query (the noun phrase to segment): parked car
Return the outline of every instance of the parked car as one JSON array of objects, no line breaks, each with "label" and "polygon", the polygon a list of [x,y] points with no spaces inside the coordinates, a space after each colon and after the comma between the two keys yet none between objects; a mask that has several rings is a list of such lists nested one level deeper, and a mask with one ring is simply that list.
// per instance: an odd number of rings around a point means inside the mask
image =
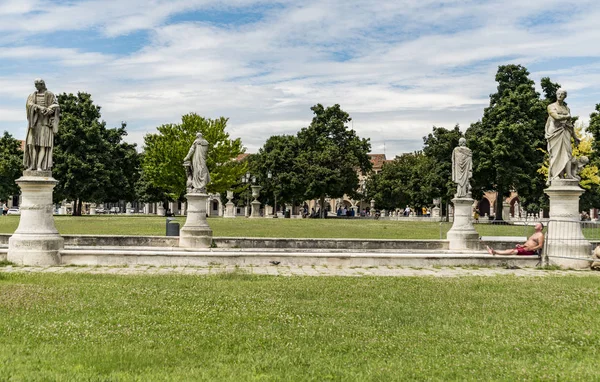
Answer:
[{"label": "parked car", "polygon": [[111,207],[109,211],[109,214],[118,214],[120,211],[120,207]]},{"label": "parked car", "polygon": [[20,215],[20,209],[18,208],[11,208],[7,211],[7,215]]},{"label": "parked car", "polygon": [[96,208],[96,214],[105,214],[109,211],[107,211],[103,208]]}]

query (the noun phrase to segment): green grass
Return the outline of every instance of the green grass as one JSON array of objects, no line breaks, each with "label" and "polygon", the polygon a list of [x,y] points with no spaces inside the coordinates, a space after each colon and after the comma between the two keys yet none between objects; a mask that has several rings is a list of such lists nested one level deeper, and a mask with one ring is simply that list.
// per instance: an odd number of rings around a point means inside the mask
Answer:
[{"label": "green grass", "polygon": [[[381,220],[303,219],[253,219],[239,218],[233,219],[209,218],[209,223],[213,231],[213,235],[219,237],[272,237],[295,238],[360,238],[383,239],[437,239],[444,238],[452,223],[385,221]],[[56,227],[61,234],[122,235],[165,235],[165,218],[153,216],[84,216],[80,217],[64,216],[55,216]],[[533,233],[532,227],[514,226],[501,226],[480,224],[476,226],[482,236],[524,236]],[[0,217],[0,233],[12,233],[17,229],[19,216]],[[177,221],[183,226],[185,217],[176,217]]]},{"label": "green grass", "polygon": [[0,274],[0,380],[30,381],[41,380],[139,381],[244,380],[514,380],[596,380],[600,337],[600,295],[597,278],[592,276],[528,278],[505,277],[411,278],[261,277],[240,273],[206,277],[184,276],[129,276],[54,274]]},{"label": "green grass", "polygon": [[[363,219],[256,219],[238,218],[234,219],[208,218],[215,237],[269,237],[292,238],[358,238],[381,239],[446,239],[446,234],[451,227],[451,223],[390,221]],[[61,234],[120,235],[165,235],[165,218],[153,216],[109,216],[103,215],[78,217],[66,216],[55,216],[56,227]],[[522,237],[531,235],[534,231],[532,226],[483,224],[476,224],[475,227],[481,236],[518,236]],[[0,216],[0,233],[12,233],[17,229],[19,216]],[[583,228],[584,235],[591,240],[600,240],[600,224],[595,228]],[[177,217],[176,220],[183,226],[186,217]]]}]

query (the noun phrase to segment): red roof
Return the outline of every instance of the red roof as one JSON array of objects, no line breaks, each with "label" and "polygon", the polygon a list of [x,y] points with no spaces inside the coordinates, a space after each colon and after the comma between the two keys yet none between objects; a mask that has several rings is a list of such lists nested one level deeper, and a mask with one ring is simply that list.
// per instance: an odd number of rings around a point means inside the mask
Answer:
[{"label": "red roof", "polygon": [[247,153],[244,153],[240,154],[234,159],[239,162],[245,159],[250,155],[252,155]]},{"label": "red roof", "polygon": [[373,169],[379,169],[382,167],[383,163],[387,162],[385,154],[368,154],[370,158],[370,160],[373,165]]}]

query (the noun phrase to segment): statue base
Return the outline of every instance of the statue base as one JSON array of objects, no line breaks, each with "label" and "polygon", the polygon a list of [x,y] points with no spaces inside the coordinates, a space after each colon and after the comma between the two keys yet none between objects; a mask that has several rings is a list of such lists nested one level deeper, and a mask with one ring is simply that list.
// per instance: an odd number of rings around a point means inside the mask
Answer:
[{"label": "statue base", "polygon": [[226,203],[226,205],[224,217],[227,218],[235,218],[236,216],[234,203],[229,201],[229,202]]},{"label": "statue base", "polygon": [[449,242],[449,250],[475,249],[479,249],[480,243],[479,236],[472,223],[472,211],[474,200],[471,198],[454,198],[452,201],[454,205],[454,219],[452,227],[447,234],[447,238]]},{"label": "statue base", "polygon": [[251,202],[251,206],[252,205],[250,218],[260,218],[260,207],[261,203],[259,201],[255,200]]},{"label": "statue base", "polygon": [[207,205],[208,195],[199,193],[186,193],[187,203],[187,216],[186,221],[180,232],[179,247],[195,248],[209,248],[212,243],[212,238],[213,232],[207,222]]},{"label": "statue base", "polygon": [[579,213],[579,200],[584,191],[579,185],[579,181],[574,179],[553,179],[551,185],[543,191],[549,196],[550,206],[550,216],[545,243],[545,254],[550,265],[557,265],[562,268],[583,269],[589,268],[591,264],[592,245],[584,236],[582,231]]},{"label": "statue base", "polygon": [[21,213],[18,227],[14,234],[9,238],[9,244],[7,260],[20,265],[43,266],[59,265],[61,261],[60,253],[64,247],[64,240],[57,231],[54,221],[53,212],[52,193],[57,181],[53,179],[51,171],[41,171],[25,170],[21,178],[15,180],[22,192],[22,202],[20,208]]}]

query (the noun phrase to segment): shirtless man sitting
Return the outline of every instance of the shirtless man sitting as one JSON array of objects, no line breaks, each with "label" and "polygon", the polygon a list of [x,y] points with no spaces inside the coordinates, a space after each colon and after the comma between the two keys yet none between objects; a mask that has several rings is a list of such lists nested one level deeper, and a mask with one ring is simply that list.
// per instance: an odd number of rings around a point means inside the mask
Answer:
[{"label": "shirtless man sitting", "polygon": [[542,231],[544,227],[542,223],[537,223],[535,226],[535,233],[529,237],[527,241],[523,245],[517,244],[514,249],[504,250],[495,250],[486,245],[487,250],[490,255],[535,255],[535,252],[543,247],[544,241],[544,235]]}]

